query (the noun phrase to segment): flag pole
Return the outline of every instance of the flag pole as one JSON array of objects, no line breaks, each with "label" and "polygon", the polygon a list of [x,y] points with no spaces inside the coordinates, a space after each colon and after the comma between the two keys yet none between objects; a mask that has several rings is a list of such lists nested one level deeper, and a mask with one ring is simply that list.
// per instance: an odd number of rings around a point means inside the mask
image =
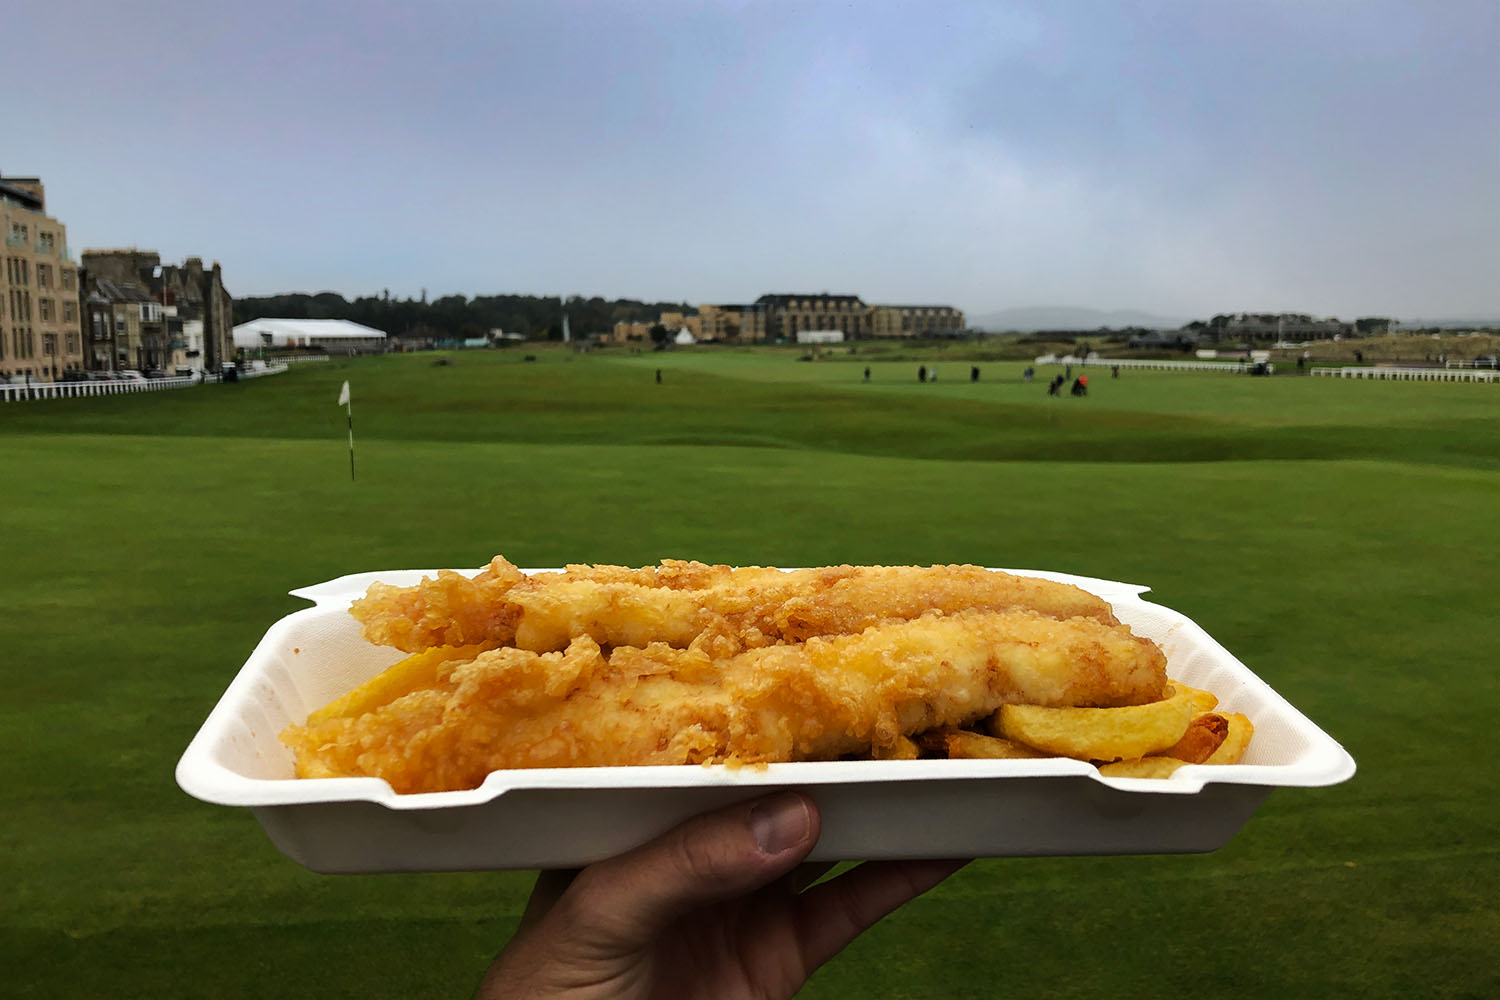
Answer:
[{"label": "flag pole", "polygon": [[338,401],[340,405],[345,405],[347,409],[347,416],[349,447],[351,481],[355,481],[354,439],[352,425],[352,397],[349,383],[346,379],[342,386]]}]

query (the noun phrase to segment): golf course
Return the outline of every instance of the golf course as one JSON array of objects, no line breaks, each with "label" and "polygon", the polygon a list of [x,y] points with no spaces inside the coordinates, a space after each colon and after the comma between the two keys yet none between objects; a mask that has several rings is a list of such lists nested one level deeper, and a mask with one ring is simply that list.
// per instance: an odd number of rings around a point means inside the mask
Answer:
[{"label": "golf course", "polygon": [[[1277,790],[1224,849],[1205,855],[980,860],[873,928],[809,980],[806,998],[1482,997],[1500,995],[1500,813],[1489,728],[1500,715],[1496,608],[1500,601],[1500,385],[1091,370],[1086,397],[1047,396],[1054,365],[1023,381],[1024,363],[965,360],[962,344],[888,361],[839,348],[807,361],[796,348],[573,351],[557,346],[332,360],[230,385],[0,406],[0,603],[0,964],[7,997],[466,997],[519,920],[535,873],[344,876],[315,875],[279,854],[248,811],[202,804],[174,784],[176,761],[268,625],[305,605],[287,591],[349,573],[392,568],[478,567],[499,552],[521,567],[691,559],[740,565],[969,564],[1056,571],[1150,585],[1150,598],[1191,618],[1354,755],[1359,773],[1334,788]],[[339,389],[352,386],[354,477]],[[938,370],[936,382],[918,382],[919,363]]]}]

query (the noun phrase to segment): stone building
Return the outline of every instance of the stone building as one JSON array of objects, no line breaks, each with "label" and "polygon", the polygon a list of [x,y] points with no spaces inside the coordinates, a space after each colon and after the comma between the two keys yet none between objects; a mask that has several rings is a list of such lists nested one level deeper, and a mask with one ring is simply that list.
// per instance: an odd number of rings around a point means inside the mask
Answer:
[{"label": "stone building", "polygon": [[870,314],[871,335],[877,337],[918,337],[951,336],[964,330],[964,315],[961,311],[948,306],[878,305],[871,307]]},{"label": "stone building", "polygon": [[1335,318],[1315,319],[1307,314],[1286,313],[1264,314],[1241,313],[1216,315],[1207,323],[1188,324],[1190,328],[1198,329],[1212,340],[1234,342],[1301,342],[1342,338],[1356,335],[1356,324],[1342,322]]},{"label": "stone building", "polygon": [[46,214],[44,186],[38,177],[0,177],[0,232],[5,235],[4,268],[0,275],[0,379],[27,378],[50,382],[61,378],[65,372],[84,369],[84,353],[80,327],[78,268],[69,255],[65,225]]},{"label": "stone building", "polygon": [[810,331],[841,331],[846,340],[870,337],[914,337],[951,336],[964,330],[964,313],[949,306],[868,305],[857,295],[776,293],[763,295],[750,305],[703,305],[699,307],[703,339],[746,341],[772,339],[796,341],[799,333]]},{"label": "stone building", "polygon": [[223,284],[221,267],[217,261],[206,270],[200,257],[188,257],[182,265],[162,265],[159,253],[132,248],[83,251],[83,310],[89,314],[90,367],[174,370],[182,368],[216,371],[222,363],[234,358],[232,300]]},{"label": "stone building", "polygon": [[809,330],[841,330],[849,340],[871,335],[870,308],[856,295],[821,294],[766,294],[757,299],[755,304],[765,309],[765,337],[795,341],[798,332]]},{"label": "stone building", "polygon": [[739,305],[730,304],[710,305],[699,305],[700,339],[725,342],[746,342],[763,341],[766,337],[766,309],[755,304]]},{"label": "stone building", "polygon": [[[675,312],[661,314],[659,322],[672,333],[686,327],[696,340],[726,342],[755,342],[780,339],[795,343],[799,334],[808,331],[841,331],[846,340],[871,337],[916,337],[951,336],[964,330],[964,312],[948,306],[868,305],[857,295],[779,293],[762,295],[752,304],[699,304],[697,317]],[[655,324],[648,322],[619,322],[607,339],[613,342],[649,339],[649,331]]]},{"label": "stone building", "polygon": [[694,315],[689,315],[676,311],[661,312],[657,321],[622,321],[615,323],[612,332],[599,338],[609,343],[623,343],[629,341],[650,341],[650,330],[659,324],[673,337],[685,328],[695,339],[702,339],[701,317]]},{"label": "stone building", "polygon": [[131,370],[166,370],[170,360],[170,351],[163,307],[142,283],[126,281],[119,282],[86,274],[86,294],[82,304],[87,319],[88,365],[91,369],[108,371]]}]

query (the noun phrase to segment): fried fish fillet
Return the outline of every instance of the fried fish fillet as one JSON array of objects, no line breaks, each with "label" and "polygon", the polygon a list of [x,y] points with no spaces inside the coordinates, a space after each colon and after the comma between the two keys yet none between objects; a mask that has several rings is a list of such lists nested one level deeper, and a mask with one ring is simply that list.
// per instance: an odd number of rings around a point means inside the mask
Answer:
[{"label": "fried fish fillet", "polygon": [[297,752],[299,777],[377,776],[401,793],[475,788],[494,769],[511,768],[708,763],[752,763],[824,759],[895,746],[903,737],[938,726],[969,724],[1007,703],[1102,707],[1143,703],[1160,698],[1166,682],[1165,659],[1158,646],[1123,627],[1078,617],[1060,621],[1029,610],[967,611],[869,627],[858,634],[824,637],[717,657],[706,640],[682,650],[663,643],[605,651],[587,634],[574,638],[565,651],[540,653],[509,647],[481,652],[470,661],[439,664],[435,683],[367,711],[288,728],[281,738]]},{"label": "fried fish fillet", "polygon": [[1107,602],[1072,585],[962,565],[922,567],[828,567],[788,571],[759,567],[738,568],[674,561],[638,570],[609,566],[569,566],[561,573],[524,574],[499,556],[471,581],[449,571],[406,588],[377,584],[350,608],[370,642],[414,652],[437,645],[502,643],[541,653],[560,650],[581,634],[601,644],[642,646],[659,641],[683,649],[704,634],[735,635],[744,649],[818,636],[852,634],[879,623],[909,619],[934,611],[1030,609],[1057,619],[1084,616],[1109,625],[1117,623]]}]

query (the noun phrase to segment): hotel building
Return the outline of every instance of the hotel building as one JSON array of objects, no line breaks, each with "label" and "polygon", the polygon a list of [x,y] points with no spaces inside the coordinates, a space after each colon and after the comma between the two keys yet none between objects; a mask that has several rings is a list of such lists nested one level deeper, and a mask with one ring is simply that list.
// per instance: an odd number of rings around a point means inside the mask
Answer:
[{"label": "hotel building", "polygon": [[44,188],[38,177],[0,177],[0,231],[5,237],[3,270],[0,274],[0,378],[55,381],[65,372],[85,368],[79,315],[78,268],[69,255],[65,225],[46,214]]}]

